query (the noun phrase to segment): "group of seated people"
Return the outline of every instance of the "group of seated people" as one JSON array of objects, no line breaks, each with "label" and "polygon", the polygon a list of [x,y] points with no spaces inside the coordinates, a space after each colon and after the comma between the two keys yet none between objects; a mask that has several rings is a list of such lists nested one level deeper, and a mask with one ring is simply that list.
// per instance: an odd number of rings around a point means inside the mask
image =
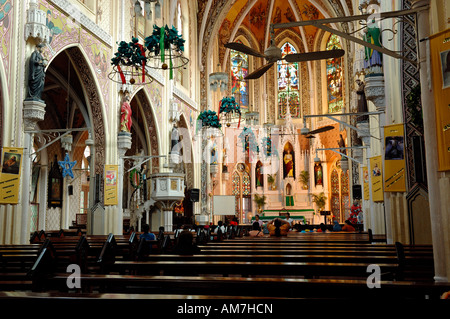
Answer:
[{"label": "group of seated people", "polygon": [[252,225],[252,230],[248,232],[250,237],[259,237],[263,236],[267,234],[278,237],[281,236],[287,236],[289,231],[310,232],[319,232],[342,231],[352,232],[356,231],[356,227],[348,220],[346,220],[344,226],[341,227],[338,221],[335,220],[331,231],[324,223],[321,223],[317,229],[312,228],[310,229],[308,228],[301,231],[293,227],[292,220],[288,212],[286,219],[276,218],[266,223],[261,220],[258,215],[255,216],[255,220]]}]

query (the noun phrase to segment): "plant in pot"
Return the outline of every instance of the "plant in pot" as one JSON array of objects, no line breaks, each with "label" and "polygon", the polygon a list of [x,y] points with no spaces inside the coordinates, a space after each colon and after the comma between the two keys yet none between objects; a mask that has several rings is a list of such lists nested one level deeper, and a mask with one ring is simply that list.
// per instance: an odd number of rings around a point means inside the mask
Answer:
[{"label": "plant in pot", "polygon": [[268,174],[268,182],[271,187],[272,190],[275,190],[276,189],[275,180],[275,176],[271,174]]},{"label": "plant in pot", "polygon": [[303,189],[308,189],[309,182],[310,176],[309,171],[302,170],[299,176],[300,181],[303,185]]},{"label": "plant in pot", "polygon": [[317,195],[318,194],[311,194],[312,196],[312,200],[316,205],[318,209],[319,212],[323,211],[325,207],[327,198],[324,193],[325,192],[321,192],[321,193]]},{"label": "plant in pot", "polygon": [[262,205],[263,207],[266,203],[266,196],[264,195],[261,196],[257,194],[255,194],[254,197],[254,201],[258,207],[258,213],[260,214],[262,211]]}]

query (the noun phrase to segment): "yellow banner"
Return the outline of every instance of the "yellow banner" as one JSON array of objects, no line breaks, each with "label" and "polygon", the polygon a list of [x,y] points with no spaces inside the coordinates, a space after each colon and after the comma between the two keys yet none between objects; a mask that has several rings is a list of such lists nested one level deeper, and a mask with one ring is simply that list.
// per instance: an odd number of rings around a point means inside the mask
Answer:
[{"label": "yellow banner", "polygon": [[389,192],[406,192],[405,172],[406,162],[405,164],[404,147],[404,128],[403,124],[396,124],[394,125],[389,125],[384,127],[385,145],[384,180],[384,191]]},{"label": "yellow banner", "polygon": [[2,168],[0,178],[0,204],[17,204],[19,200],[19,191],[20,185],[21,169],[23,157],[23,148],[14,148],[4,147],[2,155]]},{"label": "yellow banner", "polygon": [[367,167],[363,167],[363,193],[364,191],[363,198],[365,200],[370,200],[370,195],[369,176],[369,168]]},{"label": "yellow banner", "polygon": [[382,166],[382,155],[371,158],[370,159],[370,163],[372,187],[372,200],[375,202],[379,202],[384,201],[383,181]]},{"label": "yellow banner", "polygon": [[450,28],[444,31],[430,37],[430,48],[434,91],[436,111],[436,120],[438,155],[438,171],[446,171],[450,170]]},{"label": "yellow banner", "polygon": [[118,203],[118,165],[105,165],[105,181],[104,186],[105,184],[104,190],[105,188],[104,205],[106,206],[117,205]]}]

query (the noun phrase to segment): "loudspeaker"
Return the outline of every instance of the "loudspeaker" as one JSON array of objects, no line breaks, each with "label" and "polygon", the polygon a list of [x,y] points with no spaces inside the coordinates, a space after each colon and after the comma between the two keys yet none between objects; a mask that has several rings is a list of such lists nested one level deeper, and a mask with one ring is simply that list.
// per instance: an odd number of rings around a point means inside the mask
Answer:
[{"label": "loudspeaker", "polygon": [[355,185],[353,185],[352,189],[353,195],[353,199],[361,199],[362,197],[362,190],[361,185],[357,184]]},{"label": "loudspeaker", "polygon": [[69,195],[73,195],[73,185],[69,185],[68,188],[68,193]]},{"label": "loudspeaker", "polygon": [[190,192],[190,198],[192,202],[198,202],[199,200],[199,189],[191,189]]}]

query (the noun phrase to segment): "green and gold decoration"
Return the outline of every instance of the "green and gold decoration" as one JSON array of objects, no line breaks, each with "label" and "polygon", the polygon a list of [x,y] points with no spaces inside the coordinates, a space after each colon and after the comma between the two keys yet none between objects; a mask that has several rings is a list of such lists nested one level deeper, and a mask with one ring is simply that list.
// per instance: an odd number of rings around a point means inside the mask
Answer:
[{"label": "green and gold decoration", "polygon": [[[219,121],[219,120],[218,116],[216,112],[211,110],[205,110],[200,113],[197,119],[198,126],[202,125],[201,126],[200,128],[206,127],[209,128],[215,128],[220,129],[222,126]],[[199,129],[199,127],[196,128]]]},{"label": "green and gold decoration", "polygon": [[121,41],[118,45],[118,50],[110,61],[113,66],[113,71],[109,74],[109,78],[114,81],[123,84],[140,84],[138,85],[151,83],[154,80],[146,73],[147,58],[146,53],[147,49],[143,45],[139,43],[139,38],[133,37],[131,42]]},{"label": "green and gold decoration", "polygon": [[170,79],[173,79],[173,69],[184,67],[189,61],[189,59],[183,56],[185,41],[173,25],[171,29],[166,25],[163,27],[154,26],[152,35],[145,38],[145,46],[148,51],[148,58],[154,60],[154,63],[148,66],[152,68],[165,70],[169,69],[170,73]]},{"label": "green and gold decoration", "polygon": [[226,120],[226,124],[228,128],[229,127],[233,116],[239,116],[238,128],[240,127],[241,117],[241,112],[239,104],[235,101],[235,97],[233,96],[231,97],[224,97],[219,103],[219,115],[224,114]]}]

